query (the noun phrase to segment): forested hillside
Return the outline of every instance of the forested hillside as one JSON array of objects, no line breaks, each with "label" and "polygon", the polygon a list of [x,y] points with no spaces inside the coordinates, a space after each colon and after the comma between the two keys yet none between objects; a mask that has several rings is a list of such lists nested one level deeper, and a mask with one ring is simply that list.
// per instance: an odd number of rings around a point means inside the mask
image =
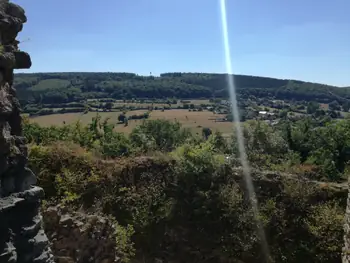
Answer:
[{"label": "forested hillside", "polygon": [[[160,77],[148,76],[141,76],[131,73],[35,73],[33,74],[17,74],[15,80],[15,86],[22,104],[41,103],[47,104],[54,103],[62,103],[75,102],[91,98],[108,98],[121,99],[144,98],[224,98],[228,96],[226,81],[226,74],[190,73],[165,73],[160,75]],[[250,96],[255,96],[260,98],[267,97],[279,99],[298,100],[328,102],[350,98],[350,88],[341,88],[319,84],[293,80],[287,80],[253,76],[237,75],[235,79],[239,97],[244,99]]]}]

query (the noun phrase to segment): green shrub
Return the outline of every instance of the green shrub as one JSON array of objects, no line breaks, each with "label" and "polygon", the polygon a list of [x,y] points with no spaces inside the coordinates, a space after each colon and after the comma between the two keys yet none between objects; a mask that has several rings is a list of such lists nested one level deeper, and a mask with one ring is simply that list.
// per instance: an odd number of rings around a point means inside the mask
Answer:
[{"label": "green shrub", "polygon": [[187,138],[191,137],[191,133],[186,129],[182,129],[180,123],[176,122],[175,123],[165,120],[152,120],[150,121],[145,121],[131,132],[130,137],[131,143],[141,151],[148,151],[161,150],[168,151],[173,149],[177,146],[182,144]]}]

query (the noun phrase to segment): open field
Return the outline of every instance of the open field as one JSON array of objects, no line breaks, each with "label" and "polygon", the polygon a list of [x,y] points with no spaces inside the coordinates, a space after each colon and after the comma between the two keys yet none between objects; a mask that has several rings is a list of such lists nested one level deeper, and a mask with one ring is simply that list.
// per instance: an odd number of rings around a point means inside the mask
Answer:
[{"label": "open field", "polygon": [[[177,105],[183,104],[181,101],[183,100],[189,102],[187,103],[197,105],[204,104],[209,104],[211,103],[209,99],[177,99]],[[148,103],[143,103],[137,102],[139,100],[136,100],[136,102],[123,102],[125,101],[123,100],[114,100],[114,103],[121,104],[146,104]],[[87,99],[88,102],[98,102],[101,100],[108,100],[111,98],[99,98],[97,99]],[[160,103],[154,102],[154,105],[161,104],[163,104],[168,105],[165,103]],[[144,101],[150,100],[148,99],[144,99]],[[147,104],[151,104],[153,103],[149,103]]]},{"label": "open field", "polygon": [[[175,121],[176,120],[182,124],[184,128],[191,128],[193,132],[201,133],[203,127],[207,127],[215,131],[217,130],[223,133],[224,136],[229,136],[232,129],[232,123],[228,122],[216,122],[214,118],[221,118],[226,115],[213,114],[213,112],[206,111],[198,112],[190,112],[190,111],[181,109],[181,110],[156,111],[152,111],[149,119],[153,120],[156,119],[163,119]],[[86,124],[90,122],[92,118],[96,116],[96,112],[90,112],[86,114],[76,113],[56,114],[31,118],[30,120],[43,126],[58,125],[63,125],[63,121],[67,124],[73,123],[79,120],[84,124]],[[116,130],[121,132],[130,133],[132,129],[143,122],[143,120],[129,120],[129,125],[125,128],[123,124],[116,125]],[[110,118],[110,122],[117,123],[117,119],[120,112],[99,112],[100,116],[103,118]],[[143,109],[136,111],[129,111],[126,115],[128,116],[136,114],[136,115],[146,113]]]},{"label": "open field", "polygon": [[[113,107],[134,107],[138,108],[155,107],[161,108],[165,107],[178,108],[176,107],[181,106],[185,103],[180,102],[183,101],[179,99],[176,104],[170,104],[170,105],[164,102],[162,103],[153,102],[155,103],[149,102],[144,102],[142,103],[137,101],[133,102],[125,102],[122,100],[115,100],[113,103]],[[190,99],[186,99],[187,103],[185,104],[192,104],[198,106],[202,104],[212,104],[209,100],[205,99],[196,99],[192,100]],[[100,103],[98,99],[90,99],[89,102],[93,102]]]}]

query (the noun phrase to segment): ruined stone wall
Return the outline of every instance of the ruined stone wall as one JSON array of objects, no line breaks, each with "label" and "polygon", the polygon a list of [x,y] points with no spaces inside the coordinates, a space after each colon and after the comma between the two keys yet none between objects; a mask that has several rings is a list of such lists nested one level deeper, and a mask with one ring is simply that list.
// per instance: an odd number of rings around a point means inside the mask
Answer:
[{"label": "ruined stone wall", "polygon": [[350,179],[349,181],[349,191],[348,195],[346,211],[345,215],[344,230],[345,234],[344,235],[344,245],[342,253],[342,262],[345,263],[350,263]]},{"label": "ruined stone wall", "polygon": [[48,244],[48,240],[42,227],[42,218],[39,211],[40,205],[40,199],[43,195],[43,191],[40,187],[35,187],[36,179],[31,170],[26,167],[27,159],[27,150],[21,127],[20,106],[16,96],[16,92],[13,86],[13,70],[17,69],[30,68],[31,64],[30,56],[26,52],[21,52],[18,48],[17,34],[22,30],[23,25],[26,21],[25,11],[22,8],[6,0],[0,0],[0,263],[13,263],[17,262],[26,263],[54,262]]},{"label": "ruined stone wall", "polygon": [[86,263],[90,262],[97,263],[114,263],[121,262],[121,255],[118,251],[116,245],[117,243],[115,234],[116,230],[114,223],[108,218],[97,215],[69,211],[63,207],[58,206],[54,207],[50,207],[43,212],[45,229],[47,235],[51,242],[51,247],[57,263]]}]

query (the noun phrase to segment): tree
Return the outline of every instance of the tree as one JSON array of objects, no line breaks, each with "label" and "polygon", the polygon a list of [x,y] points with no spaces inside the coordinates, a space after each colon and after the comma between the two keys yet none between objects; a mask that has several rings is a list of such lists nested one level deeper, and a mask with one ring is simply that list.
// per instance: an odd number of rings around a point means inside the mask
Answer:
[{"label": "tree", "polygon": [[297,152],[300,156],[300,161],[305,162],[308,158],[313,149],[314,145],[314,141],[313,124],[310,118],[306,118],[301,120],[294,123],[294,125],[290,122],[285,122],[283,127],[285,140],[288,144],[290,150]]},{"label": "tree", "polygon": [[287,110],[283,110],[279,112],[279,117],[283,119],[286,119],[288,116],[288,111]]},{"label": "tree", "polygon": [[339,105],[338,101],[331,101],[333,102],[329,103],[329,109],[335,111],[339,111],[341,110],[340,103]]},{"label": "tree", "polygon": [[181,124],[177,122],[173,122],[166,120],[150,120],[144,122],[139,126],[134,129],[130,135],[130,138],[134,146],[139,148],[144,151],[153,150],[164,150],[166,151],[171,150],[182,143],[188,138],[192,136],[189,130],[181,128]]},{"label": "tree", "polygon": [[328,177],[333,177],[334,180],[338,179],[340,173],[344,172],[346,164],[350,159],[350,122],[347,120],[342,120],[338,121],[334,121],[329,123],[324,127],[318,128],[315,132],[317,136],[315,136],[316,140],[313,144],[314,147],[313,154],[317,163],[325,168],[325,172],[328,173]]},{"label": "tree", "polygon": [[208,139],[209,137],[212,133],[211,129],[206,127],[203,127],[202,130],[202,134],[205,139]]},{"label": "tree", "polygon": [[337,111],[332,110],[330,111],[329,112],[329,116],[334,119],[338,118],[339,116]]},{"label": "tree", "polygon": [[107,102],[106,104],[105,102],[104,108],[109,110],[113,108],[113,103],[111,102]]},{"label": "tree", "polygon": [[349,112],[350,106],[350,102],[348,101],[347,101],[343,103],[342,107],[344,112]]},{"label": "tree", "polygon": [[319,117],[327,115],[326,114],[326,112],[322,109],[317,109],[315,113],[314,112],[315,117]]},{"label": "tree", "polygon": [[118,122],[123,123],[125,122],[126,116],[125,114],[120,114],[118,117]]},{"label": "tree", "polygon": [[308,114],[312,114],[316,112],[319,108],[319,104],[316,102],[312,101],[308,103],[307,108],[307,112]]},{"label": "tree", "polygon": [[217,131],[215,133],[209,136],[209,140],[208,141],[213,145],[215,150],[217,151],[226,152],[228,150],[227,143],[224,137],[223,137],[221,132]]},{"label": "tree", "polygon": [[233,120],[233,114],[231,113],[226,115],[226,120],[230,122],[234,121]]},{"label": "tree", "polygon": [[125,117],[124,122],[124,126],[127,127],[128,125],[128,117]]},{"label": "tree", "polygon": [[89,105],[87,104],[85,104],[84,107],[84,112],[85,114],[89,112],[91,109]]}]

